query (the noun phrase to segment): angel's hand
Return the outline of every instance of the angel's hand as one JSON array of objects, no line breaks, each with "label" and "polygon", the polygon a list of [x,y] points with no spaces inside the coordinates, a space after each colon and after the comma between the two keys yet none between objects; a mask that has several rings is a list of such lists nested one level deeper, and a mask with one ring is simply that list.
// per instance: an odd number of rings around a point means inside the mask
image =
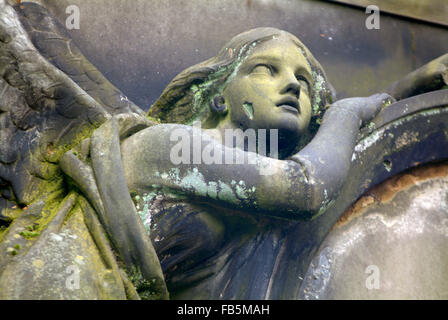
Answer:
[{"label": "angel's hand", "polygon": [[385,93],[381,93],[366,97],[359,97],[343,99],[338,101],[334,103],[331,107],[336,109],[339,108],[352,112],[364,123],[368,122],[383,108],[395,101],[393,97]]},{"label": "angel's hand", "polygon": [[394,83],[386,90],[388,92],[398,100],[431,91],[442,89],[443,87],[448,85],[448,54],[445,55],[433,60]]}]

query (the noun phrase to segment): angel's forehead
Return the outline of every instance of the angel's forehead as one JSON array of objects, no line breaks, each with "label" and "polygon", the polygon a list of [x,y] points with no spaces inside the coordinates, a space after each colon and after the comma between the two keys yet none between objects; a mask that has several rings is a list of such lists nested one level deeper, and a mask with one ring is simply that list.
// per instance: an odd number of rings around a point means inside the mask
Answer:
[{"label": "angel's forehead", "polygon": [[311,73],[311,67],[308,60],[305,55],[304,51],[298,44],[298,40],[295,41],[293,37],[291,36],[281,34],[279,35],[274,35],[271,39],[258,44],[251,52],[245,61],[250,62],[254,60],[258,60],[275,61],[279,63],[289,63],[307,70]]}]

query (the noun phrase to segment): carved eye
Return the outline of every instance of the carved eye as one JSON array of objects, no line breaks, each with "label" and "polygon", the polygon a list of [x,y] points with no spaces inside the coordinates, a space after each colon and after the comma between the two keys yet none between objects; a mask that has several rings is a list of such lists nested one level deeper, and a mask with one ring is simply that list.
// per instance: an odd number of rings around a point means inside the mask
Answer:
[{"label": "carved eye", "polygon": [[301,75],[297,75],[296,77],[298,81],[300,84],[302,90],[305,89],[309,92],[310,88],[310,85],[308,81],[305,77]]},{"label": "carved eye", "polygon": [[271,77],[274,73],[274,70],[272,66],[264,64],[258,64],[252,69],[251,73],[256,74],[264,74],[271,75]]}]

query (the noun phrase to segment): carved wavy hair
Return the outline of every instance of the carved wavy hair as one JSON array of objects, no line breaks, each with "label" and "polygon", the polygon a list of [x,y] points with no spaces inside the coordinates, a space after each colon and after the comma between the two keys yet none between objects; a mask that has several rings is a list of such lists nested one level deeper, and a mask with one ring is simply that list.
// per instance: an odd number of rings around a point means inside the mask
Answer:
[{"label": "carved wavy hair", "polygon": [[237,71],[242,62],[247,58],[258,44],[271,40],[281,35],[287,35],[298,47],[307,60],[312,71],[313,81],[311,96],[313,111],[310,126],[310,133],[314,133],[319,126],[321,117],[332,101],[334,91],[328,81],[323,68],[301,41],[288,32],[273,28],[256,28],[240,34],[231,39],[219,52],[215,57],[190,67],[181,72],[170,82],[161,95],[151,108],[148,114],[163,123],[174,123],[191,124],[197,120],[202,121],[204,129],[213,127],[213,121],[209,121],[213,116],[210,106],[212,99],[216,96],[221,94],[226,85]]}]

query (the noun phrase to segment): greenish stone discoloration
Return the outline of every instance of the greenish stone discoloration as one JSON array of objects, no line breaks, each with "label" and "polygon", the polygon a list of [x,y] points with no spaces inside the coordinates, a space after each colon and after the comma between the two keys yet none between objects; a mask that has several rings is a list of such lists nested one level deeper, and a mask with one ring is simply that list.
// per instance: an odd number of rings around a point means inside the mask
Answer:
[{"label": "greenish stone discoloration", "polygon": [[[212,97],[223,90],[236,74],[240,66],[244,60],[250,54],[251,48],[255,47],[255,44],[251,44],[246,51],[247,46],[243,46],[237,54],[237,58],[230,64],[220,68],[216,72],[209,75],[206,80],[198,85],[192,85],[190,90],[191,90],[194,96],[192,106],[194,116],[185,122],[185,124],[191,124],[201,118],[204,112],[204,109],[208,108],[210,102]],[[220,79],[230,72],[230,75],[226,78],[225,82],[220,82]]]},{"label": "greenish stone discoloration", "polygon": [[167,194],[160,188],[155,187],[153,191],[147,193],[143,193],[141,196],[137,195],[133,197],[137,212],[139,216],[142,221],[146,231],[148,235],[150,235],[152,220],[152,214],[157,213],[151,211],[151,209],[157,211],[158,209],[153,208],[154,201],[160,196]]},{"label": "greenish stone discoloration", "polygon": [[315,72],[312,73],[312,74],[314,82],[314,91],[315,93],[314,98],[314,102],[312,106],[313,113],[317,116],[320,112],[321,104],[321,98],[319,93],[321,92],[324,87],[325,79],[319,74]]},{"label": "greenish stone discoloration", "polygon": [[[2,277],[0,277],[0,298],[6,298],[23,299],[69,299],[125,299],[126,297],[123,286],[120,279],[120,275],[106,265],[85,224],[82,212],[79,207],[75,205],[59,229],[54,228],[54,219],[51,220],[40,236],[27,239],[18,238],[11,235],[4,241],[9,241],[10,245],[11,261],[7,266],[2,269]],[[67,285],[67,280],[75,269],[79,272],[79,290]],[[20,217],[12,224],[19,224],[21,219],[26,222],[25,217]],[[34,209],[31,205],[25,212]],[[25,223],[25,227],[33,226]],[[72,270],[70,274],[67,270]]]},{"label": "greenish stone discoloration", "polygon": [[[318,126],[318,120],[322,117],[324,109],[331,103],[332,93],[323,69],[307,48],[294,36],[284,31],[272,28],[257,28],[241,34],[235,37],[226,44],[215,57],[191,67],[178,74],[166,88],[148,113],[166,123],[176,123],[191,124],[198,120],[203,122],[203,128],[216,128],[223,120],[223,116],[210,110],[211,101],[216,98],[225,96],[225,91],[241,71],[245,72],[243,65],[258,49],[268,43],[272,43],[284,37],[291,39],[299,53],[305,60],[304,65],[313,72],[313,76],[309,76],[310,88],[314,109],[313,124]],[[245,109],[249,119],[257,117],[257,107],[248,99]],[[223,114],[229,114],[229,100],[225,98],[227,109]],[[239,107],[243,107],[244,100]]]},{"label": "greenish stone discoloration", "polygon": [[220,189],[220,190],[218,193],[218,199],[231,203],[238,203],[238,200],[235,195],[231,187],[227,184],[221,181],[218,181],[218,185]]},{"label": "greenish stone discoloration", "polygon": [[208,183],[208,187],[207,194],[210,198],[215,199],[217,198],[218,194],[218,183],[213,181],[211,181]]},{"label": "greenish stone discoloration", "polygon": [[[231,124],[232,128],[253,129],[278,128],[294,122],[290,115],[275,122],[276,115],[259,111],[286,110],[304,115],[306,109],[313,116],[294,132],[294,140],[286,139],[281,159],[289,158],[288,167],[283,160],[271,160],[276,166],[272,177],[260,177],[258,164],[236,167],[181,166],[171,169],[164,147],[170,139],[161,133],[173,127],[165,125],[155,126],[157,134],[152,141],[139,139],[127,153],[138,154],[130,164],[125,164],[121,142],[151,125],[141,112],[101,76],[93,67],[79,54],[80,65],[54,68],[61,60],[59,51],[54,57],[51,45],[42,47],[42,56],[35,48],[58,35],[66,37],[45,19],[34,21],[27,35],[12,9],[0,0],[0,28],[8,41],[1,42],[1,67],[15,66],[0,81],[1,91],[14,90],[16,100],[1,104],[1,109],[24,102],[24,110],[1,110],[3,120],[9,112],[16,112],[14,125],[23,120],[14,141],[21,141],[18,151],[22,158],[14,158],[14,149],[2,150],[0,168],[2,188],[11,181],[16,192],[12,201],[20,206],[16,213],[8,215],[10,226],[1,231],[0,254],[0,296],[26,298],[122,298],[132,296],[132,285],[125,288],[127,281],[120,273],[116,259],[127,267],[131,278],[142,298],[155,299],[168,297],[159,259],[147,235],[163,229],[169,234],[176,227],[171,244],[175,249],[171,257],[185,259],[186,267],[172,277],[177,266],[165,271],[173,279],[192,275],[183,290],[209,281],[213,290],[229,290],[228,297],[257,295],[262,298],[278,297],[295,298],[298,272],[285,272],[285,266],[301,271],[313,246],[328,225],[308,225],[297,221],[321,215],[334,207],[333,202],[348,177],[352,178],[350,169],[364,159],[351,164],[350,160],[360,123],[369,123],[380,104],[378,96],[345,100],[346,105],[334,104],[321,131],[309,148],[299,151],[308,130],[311,137],[323,111],[331,100],[323,69],[299,40],[283,31],[265,28],[244,33],[234,45],[226,47],[219,55],[181,74],[165,91],[154,109],[161,111],[153,121],[157,123],[169,119],[184,123],[207,119],[212,114],[214,122],[203,128],[220,130]],[[395,134],[403,143],[393,144],[393,135],[378,130],[359,143],[355,158],[374,149],[381,160],[374,164],[384,172],[381,161],[392,152],[385,142],[391,142],[393,151],[403,151],[410,135],[414,144],[426,137],[401,131]],[[240,87],[237,81],[250,77],[249,65],[243,64],[255,53],[262,59],[271,66],[257,88],[251,92],[257,80]],[[76,294],[64,291],[61,275],[69,262],[80,264],[84,289]],[[281,78],[280,85],[289,81],[289,101],[274,101],[286,91],[278,91],[272,66],[275,60],[295,77]],[[296,76],[298,60],[306,72],[312,92],[298,105],[301,74]],[[211,98],[216,98],[225,91],[228,113],[213,115],[209,107]],[[170,205],[176,223],[156,226],[166,204]],[[221,122],[226,115],[235,115],[238,106],[244,108],[246,117],[236,115],[231,122]],[[251,284],[255,277],[268,292],[262,297]],[[197,245],[207,245],[196,265],[192,263]],[[23,15],[23,22],[50,14],[35,11],[43,15]],[[138,172],[124,177],[124,164]],[[347,186],[356,188],[362,179],[357,176]],[[130,186],[145,192],[129,197]],[[239,281],[231,266],[237,266],[244,279]],[[76,166],[68,169],[64,160],[71,159]],[[226,90],[234,82],[242,91]],[[32,31],[51,28],[51,35]],[[62,61],[74,53],[64,49]],[[252,103],[246,102],[264,95],[268,98]],[[431,121],[435,121],[435,114],[421,114]],[[288,284],[283,288],[274,288],[278,281]],[[342,198],[352,200],[357,191]],[[230,97],[242,98],[230,105]],[[398,121],[388,127],[407,125]],[[259,122],[246,122],[260,115]],[[35,47],[28,40],[37,37]],[[136,175],[143,178],[133,185]],[[278,218],[296,220],[293,224]],[[381,154],[380,149],[386,145],[387,150]],[[2,160],[6,153],[12,159]],[[289,246],[283,251],[282,241]],[[4,21],[12,21],[13,29]],[[15,176],[24,173],[27,179]],[[262,108],[272,102],[272,108]],[[33,115],[27,124],[28,113]],[[399,164],[394,160],[394,171]],[[372,178],[362,181],[367,185]]]},{"label": "greenish stone discoloration", "polygon": [[241,180],[238,184],[235,185],[235,188],[236,194],[239,199],[246,200],[252,195],[256,192],[256,187],[248,188],[246,186],[245,182]]},{"label": "greenish stone discoloration", "polygon": [[392,170],[392,163],[390,161],[386,160],[383,163],[385,169],[389,172]]},{"label": "greenish stone discoloration", "polygon": [[135,287],[141,299],[146,300],[160,300],[164,298],[160,294],[160,289],[158,285],[157,279],[146,279],[142,274],[139,268],[135,268],[128,272],[129,279]]},{"label": "greenish stone discoloration", "polygon": [[191,171],[187,171],[186,175],[181,179],[179,183],[182,188],[193,190],[194,194],[205,196],[207,193],[208,186],[204,179],[204,176],[199,172],[197,168],[193,168],[193,170]]},{"label": "greenish stone discoloration", "polygon": [[[235,205],[239,205],[241,201],[247,201],[255,198],[256,188],[255,186],[248,188],[243,180],[241,180],[239,182],[232,180],[229,184],[221,180],[213,181],[207,181],[202,173],[195,166],[192,170],[187,170],[183,176],[178,168],[172,168],[167,172],[156,172],[154,175],[171,184],[179,186],[181,190],[175,190],[172,188],[152,185],[154,191],[146,195],[153,198],[157,195],[166,194],[175,199],[186,199],[186,192],[193,195],[207,197],[211,199],[225,201]],[[141,210],[138,213],[142,212],[142,208],[146,208],[141,204],[137,204],[137,210]],[[134,201],[137,203],[142,203],[140,202],[134,196]]]},{"label": "greenish stone discoloration", "polygon": [[254,111],[253,105],[250,103],[245,103],[244,102],[243,107],[247,114],[249,118],[250,119],[252,120],[253,119]]},{"label": "greenish stone discoloration", "polygon": [[357,154],[360,153],[364,151],[376,143],[383,137],[384,133],[384,129],[380,129],[380,130],[375,131],[370,135],[367,137],[363,139],[355,146],[351,161],[355,161],[357,158]]}]

